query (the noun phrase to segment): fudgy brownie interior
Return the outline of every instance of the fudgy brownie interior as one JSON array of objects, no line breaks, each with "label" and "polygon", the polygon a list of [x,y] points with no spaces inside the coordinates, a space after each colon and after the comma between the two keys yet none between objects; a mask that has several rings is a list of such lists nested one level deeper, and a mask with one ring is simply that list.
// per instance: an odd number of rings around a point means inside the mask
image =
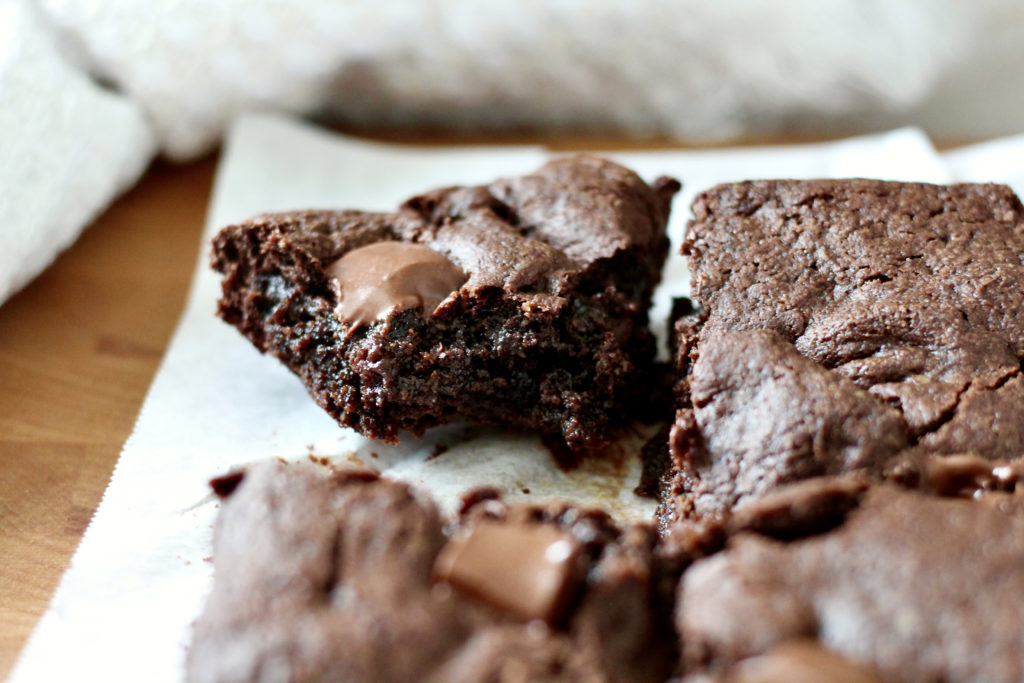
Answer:
[{"label": "fudgy brownie interior", "polygon": [[196,625],[188,656],[189,681],[322,680],[386,681],[595,680],[656,681],[667,679],[676,660],[671,615],[672,589],[653,553],[656,535],[652,525],[617,526],[606,515],[557,504],[513,508],[485,496],[473,502],[447,534],[433,502],[405,485],[358,472],[335,472],[318,465],[269,462],[234,476],[231,486],[218,486],[226,496],[217,523],[214,546],[215,586]]},{"label": "fudgy brownie interior", "polygon": [[213,266],[224,275],[219,313],[264,352],[275,355],[300,377],[315,400],[341,424],[371,437],[394,441],[403,429],[418,435],[429,427],[456,419],[528,430],[560,437],[574,450],[606,441],[609,427],[624,420],[645,390],[655,351],[646,313],[668,246],[665,228],[677,181],[661,178],[650,187],[631,171],[603,159],[580,157],[551,162],[530,176],[499,180],[485,186],[447,188],[410,199],[396,213],[380,214],[351,211],[309,211],[261,216],[223,229],[214,241]]},{"label": "fudgy brownie interior", "polygon": [[970,458],[979,476],[995,483],[993,468],[1024,456],[1024,207],[1009,188],[993,185],[934,185],[863,180],[757,181],[718,186],[697,197],[683,250],[690,257],[694,298],[700,309],[676,322],[679,407],[670,438],[672,479],[665,488],[664,523],[725,517],[739,503],[762,496],[785,483],[857,470],[876,480],[890,477],[912,486],[936,458]]}]

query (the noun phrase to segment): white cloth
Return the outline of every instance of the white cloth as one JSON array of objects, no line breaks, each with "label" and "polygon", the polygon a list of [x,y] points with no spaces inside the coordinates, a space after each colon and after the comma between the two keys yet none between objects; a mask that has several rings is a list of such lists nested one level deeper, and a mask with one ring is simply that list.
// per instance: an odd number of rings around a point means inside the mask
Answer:
[{"label": "white cloth", "polygon": [[[364,124],[422,124],[473,129],[511,126],[587,128],[710,140],[794,130],[903,125],[925,117],[943,137],[973,137],[971,112],[983,112],[990,128],[1002,119],[1003,130],[983,131],[988,135],[1024,130],[1024,109],[1005,106],[1024,101],[1024,7],[1012,0],[773,0],[661,0],[630,2],[615,0],[526,0],[506,3],[446,0],[37,0],[50,19],[65,32],[85,63],[144,106],[156,128],[164,151],[173,158],[190,158],[209,148],[238,113],[260,108],[293,113],[325,110],[344,120]],[[959,97],[976,83],[993,84],[993,75],[1004,85],[978,97]],[[919,107],[939,97],[956,116],[943,119],[941,109]]]},{"label": "white cloth", "polygon": [[1019,197],[1024,197],[1024,135],[1001,139],[952,150],[944,155],[947,166],[955,179],[966,182],[990,182],[1005,183],[1015,190]]},{"label": "white cloth", "polygon": [[0,0],[0,304],[50,263],[108,203],[110,199],[135,182],[155,152],[155,139],[139,105],[101,88],[60,56],[48,30],[37,20],[31,7],[20,0]]},{"label": "white cloth", "polygon": [[[470,131],[514,127],[670,135],[704,141],[789,132],[826,135],[838,130],[878,130],[913,122],[946,139],[972,139],[1024,131],[1024,4],[1009,0],[773,0],[647,0],[526,0],[504,4],[465,0],[0,0],[0,284],[0,302],[46,265],[112,197],[132,182],[152,153],[152,134],[167,157],[184,161],[212,148],[236,116],[255,110],[324,115],[355,124],[436,126]],[[121,94],[105,91],[70,68],[69,61]],[[45,24],[60,36],[56,46]]]}]

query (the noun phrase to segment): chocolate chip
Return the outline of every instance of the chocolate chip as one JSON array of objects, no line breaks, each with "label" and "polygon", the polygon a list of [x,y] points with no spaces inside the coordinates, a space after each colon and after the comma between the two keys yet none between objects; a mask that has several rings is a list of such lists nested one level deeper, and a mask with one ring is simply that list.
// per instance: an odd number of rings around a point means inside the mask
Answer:
[{"label": "chocolate chip", "polygon": [[434,579],[448,582],[457,589],[497,608],[514,614],[524,620],[540,618],[552,624],[562,616],[572,583],[574,563],[580,548],[573,539],[554,526],[529,523],[512,524],[483,520],[467,532],[454,536],[441,552],[434,566]]},{"label": "chocolate chip", "polygon": [[421,308],[425,317],[431,315],[439,304],[466,281],[467,277],[462,270],[443,255],[424,245],[390,241],[374,243],[352,250],[327,268],[327,273],[337,284],[339,298],[336,313],[344,322],[367,326],[395,309]]},{"label": "chocolate chip", "polygon": [[221,498],[225,498],[232,494],[244,477],[244,471],[236,471],[217,477],[210,479],[209,484],[217,496]]}]

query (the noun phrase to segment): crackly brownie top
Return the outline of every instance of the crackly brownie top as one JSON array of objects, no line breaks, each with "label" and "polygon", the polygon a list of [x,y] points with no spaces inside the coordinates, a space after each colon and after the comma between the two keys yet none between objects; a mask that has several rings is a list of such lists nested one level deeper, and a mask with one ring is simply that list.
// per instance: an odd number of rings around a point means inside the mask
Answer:
[{"label": "crackly brownie top", "polygon": [[[378,242],[395,241],[423,244],[442,255],[466,275],[460,291],[470,293],[489,288],[501,288],[544,301],[544,295],[561,295],[575,287],[597,263],[628,251],[665,250],[668,241],[664,234],[672,196],[680,187],[676,181],[662,177],[650,187],[631,170],[601,158],[579,157],[552,161],[531,175],[498,180],[488,185],[439,189],[408,200],[395,213],[371,213],[356,211],[305,211],[263,215],[225,230],[227,235],[246,230],[262,231],[265,242],[296,252],[301,262],[318,264],[320,272],[354,249]],[[214,264],[223,271],[229,266],[225,262]]]},{"label": "crackly brownie top", "polygon": [[486,497],[469,506],[448,536],[434,504],[408,486],[363,473],[332,472],[323,466],[270,463],[218,483],[225,500],[217,525],[215,544],[215,585],[197,625],[189,656],[189,679],[195,681],[286,679],[291,680],[660,680],[668,674],[674,648],[667,613],[658,614],[653,605],[668,602],[653,565],[654,529],[644,525],[620,529],[606,515],[557,504],[514,508]]},{"label": "crackly brownie top", "polygon": [[[1020,371],[1024,348],[1024,207],[1008,187],[996,185],[933,185],[862,180],[760,181],[718,186],[698,197],[684,250],[692,259],[693,295],[708,313],[700,339],[720,330],[765,329],[775,331],[801,353],[900,408],[913,438],[936,430],[962,402],[981,392],[997,389]],[[928,434],[932,448],[953,453],[964,446],[962,435],[949,428],[945,434]]]},{"label": "crackly brownie top", "polygon": [[686,464],[691,477],[687,487],[689,510],[680,510],[681,516],[718,514],[745,499],[763,496],[780,485],[806,478],[861,469],[881,475],[892,458],[909,444],[899,410],[881,401],[844,376],[833,373],[800,354],[776,332],[762,330],[726,332],[714,330],[706,334],[689,379],[693,409],[685,418],[695,422],[692,429],[678,427],[672,431],[674,451],[689,454]]},{"label": "crackly brownie top", "polygon": [[665,520],[716,517],[787,482],[857,470],[915,485],[927,458],[974,455],[991,461],[1022,459],[1024,450],[1024,209],[1008,187],[989,185],[943,186],[863,180],[761,181],[718,186],[698,197],[683,250],[690,256],[694,297],[703,309],[679,318],[677,327],[680,408],[669,441],[676,475]]},{"label": "crackly brownie top", "polygon": [[756,534],[738,534],[724,552],[695,563],[684,576],[677,605],[677,622],[688,669],[718,671],[745,657],[770,652],[791,641],[814,643],[876,673],[882,680],[1017,681],[1024,676],[1024,498],[1019,494],[989,493],[976,500],[937,498],[882,485],[869,489],[843,524],[828,532],[785,543]]}]

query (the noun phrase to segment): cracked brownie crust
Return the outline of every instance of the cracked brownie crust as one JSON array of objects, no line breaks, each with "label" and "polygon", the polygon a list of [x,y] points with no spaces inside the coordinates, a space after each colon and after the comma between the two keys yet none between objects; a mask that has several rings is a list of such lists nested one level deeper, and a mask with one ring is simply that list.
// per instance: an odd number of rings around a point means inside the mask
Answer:
[{"label": "cracked brownie crust", "polygon": [[[869,490],[840,526],[825,533],[783,543],[756,533],[737,533],[723,552],[695,563],[680,582],[676,613],[686,671],[736,674],[738,669],[752,669],[763,655],[778,657],[781,648],[798,644],[806,650],[843,657],[860,671],[856,681],[1020,681],[1024,675],[1024,602],[1024,497],[1000,493],[986,494],[979,500],[938,498],[880,483]],[[720,680],[844,680],[828,661],[809,677],[746,678],[726,675]]]},{"label": "cracked brownie crust", "polygon": [[[408,200],[396,213],[310,211],[262,216],[224,229],[214,240],[213,266],[224,275],[219,313],[264,352],[274,354],[302,379],[310,393],[332,417],[370,437],[394,441],[403,429],[415,433],[456,418],[559,435],[574,449],[605,441],[608,427],[622,420],[641,391],[653,360],[654,344],[647,327],[647,308],[668,247],[665,226],[677,182],[663,177],[650,187],[629,170],[605,160],[582,157],[551,162],[530,176],[500,180],[485,186],[446,188]],[[354,252],[391,241],[411,246],[401,254],[377,254],[373,265]],[[381,282],[397,278],[400,286],[383,291]],[[427,247],[440,258],[412,253]]]},{"label": "cracked brownie crust", "polygon": [[934,185],[863,180],[749,181],[714,188],[697,197],[683,252],[690,257],[694,297],[701,310],[677,321],[680,409],[669,441],[675,478],[666,497],[663,521],[720,516],[746,498],[759,496],[786,482],[858,469],[881,477],[896,467],[918,469],[926,458],[968,454],[991,460],[1024,457],[1024,208],[1009,188],[995,185]]}]

